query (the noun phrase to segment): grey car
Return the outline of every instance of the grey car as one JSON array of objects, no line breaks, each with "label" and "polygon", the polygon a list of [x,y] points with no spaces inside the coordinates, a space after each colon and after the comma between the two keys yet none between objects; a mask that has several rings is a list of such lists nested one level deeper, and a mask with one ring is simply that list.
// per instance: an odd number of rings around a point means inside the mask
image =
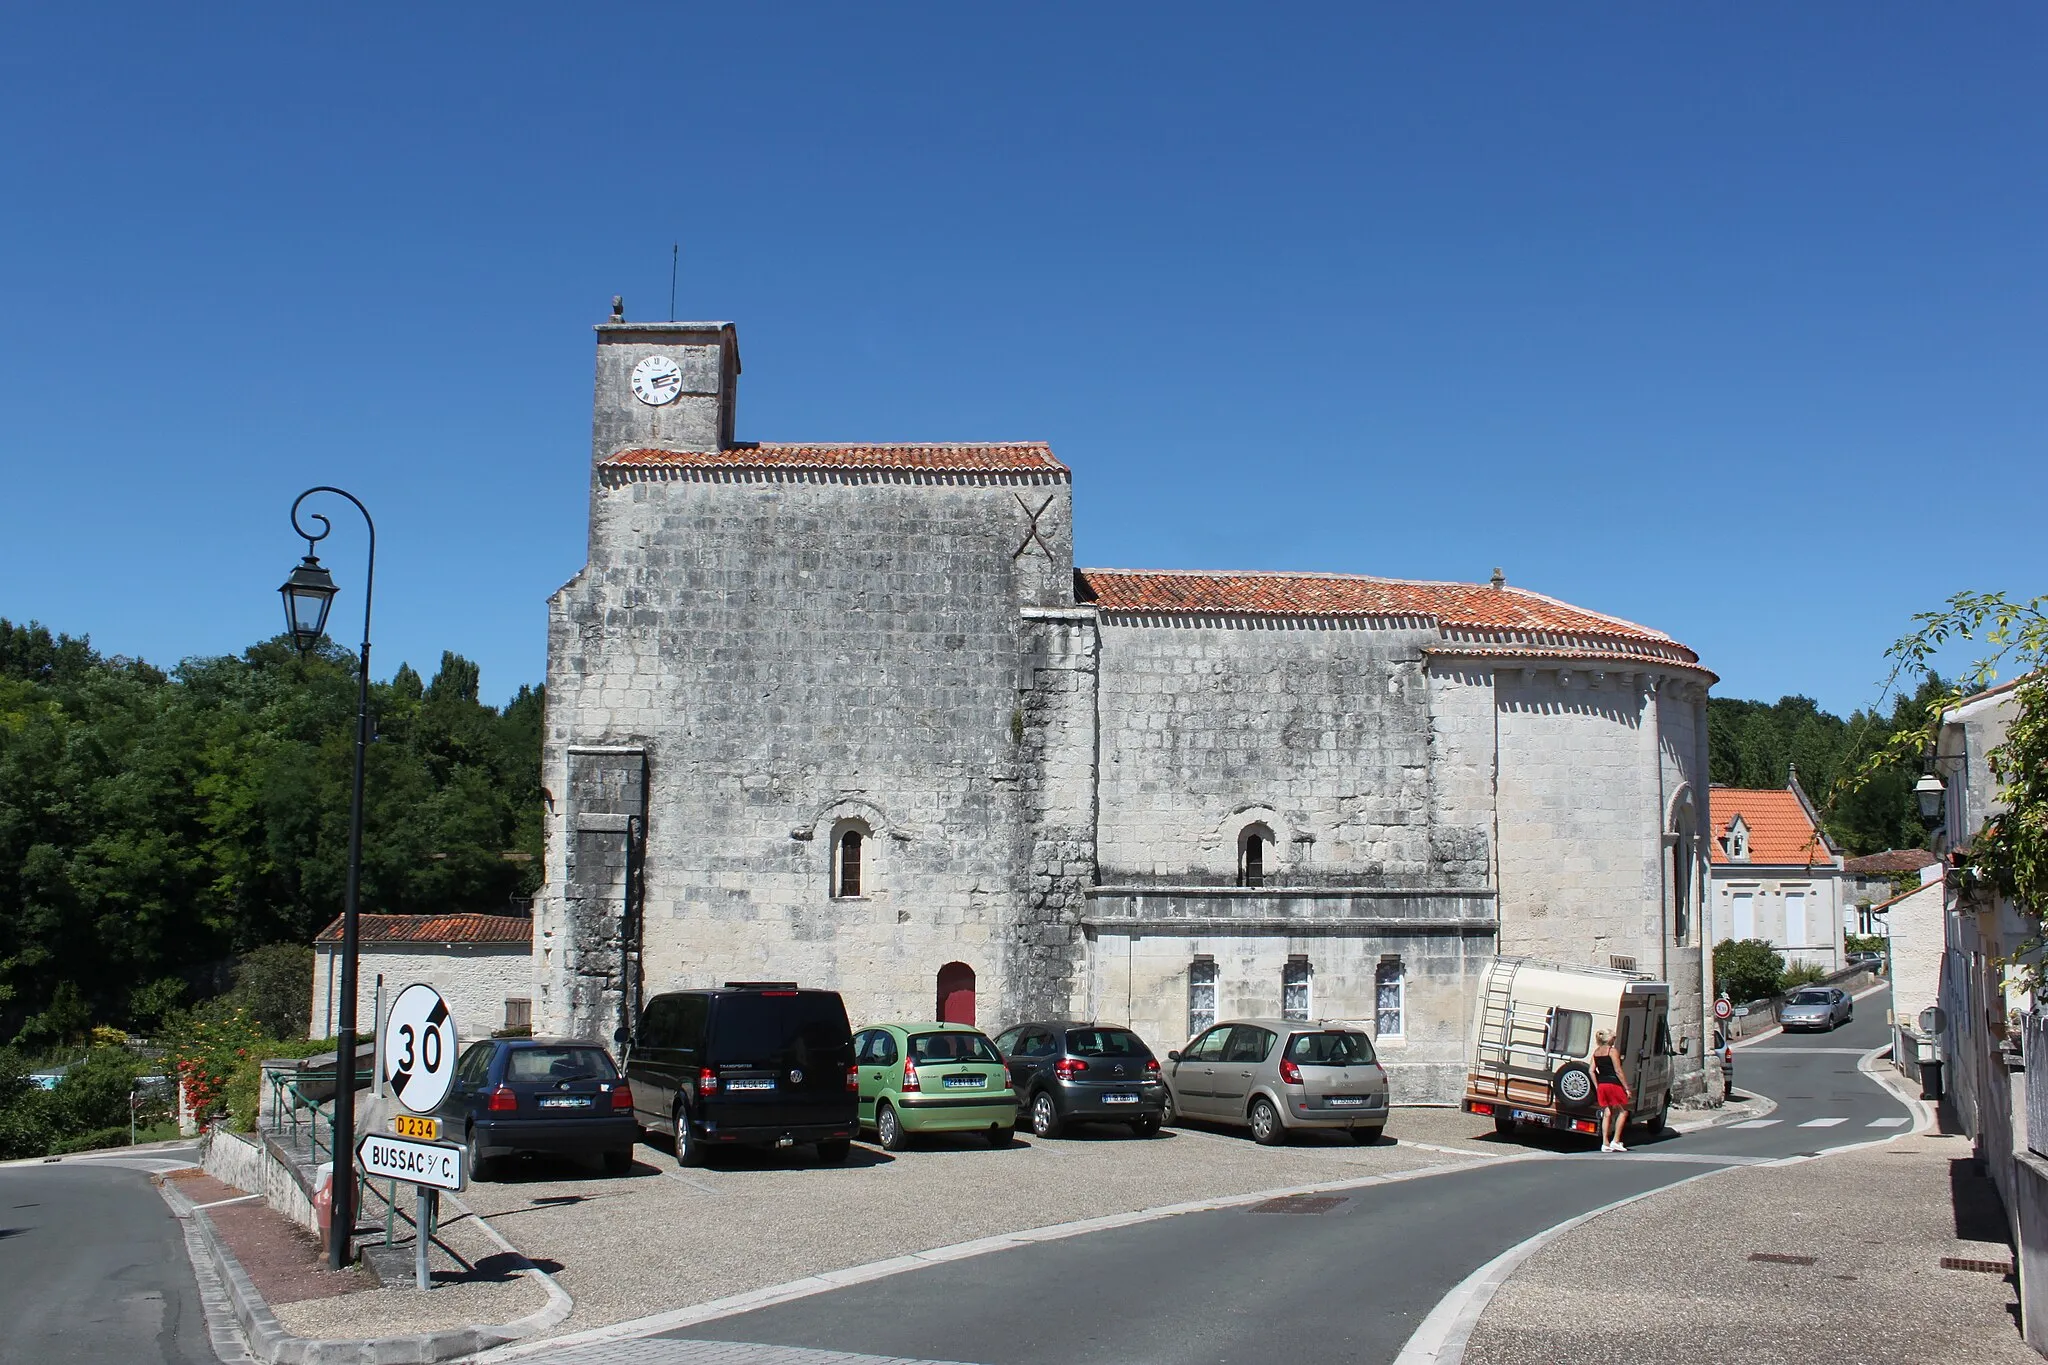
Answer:
[{"label": "grey car", "polygon": [[1376,1140],[1384,1130],[1389,1110],[1387,1074],[1377,1059],[1370,1037],[1352,1025],[1276,1019],[1247,1019],[1222,1022],[1198,1034],[1182,1051],[1169,1052],[1165,1073],[1167,1085],[1167,1121],[1198,1120],[1247,1127],[1262,1146],[1282,1143],[1296,1130],[1321,1129],[1347,1131],[1359,1144]]},{"label": "grey car", "polygon": [[1847,992],[1835,987],[1803,987],[1792,992],[1780,1007],[1779,1023],[1786,1032],[1796,1029],[1829,1030],[1849,1022],[1853,1016],[1853,1001]]}]

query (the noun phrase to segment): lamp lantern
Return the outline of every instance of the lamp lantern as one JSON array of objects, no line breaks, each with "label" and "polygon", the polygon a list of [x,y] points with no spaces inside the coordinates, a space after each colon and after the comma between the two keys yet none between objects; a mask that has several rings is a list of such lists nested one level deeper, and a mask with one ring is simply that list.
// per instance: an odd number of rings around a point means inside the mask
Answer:
[{"label": "lamp lantern", "polygon": [[314,555],[308,553],[280,588],[289,632],[301,653],[311,650],[324,635],[327,615],[338,590],[330,575]]},{"label": "lamp lantern", "polygon": [[1931,771],[1924,773],[1915,784],[1914,791],[1922,818],[1931,823],[1938,821],[1943,813],[1945,801],[1945,785],[1941,778]]}]

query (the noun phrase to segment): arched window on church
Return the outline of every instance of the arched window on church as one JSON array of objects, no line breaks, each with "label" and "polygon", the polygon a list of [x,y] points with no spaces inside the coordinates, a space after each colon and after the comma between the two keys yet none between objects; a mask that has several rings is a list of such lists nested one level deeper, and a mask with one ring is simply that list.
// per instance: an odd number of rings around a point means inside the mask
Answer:
[{"label": "arched window on church", "polygon": [[835,840],[831,895],[837,898],[857,898],[863,895],[863,867],[864,831],[857,827],[846,827]]},{"label": "arched window on church", "polygon": [[1263,886],[1269,873],[1274,842],[1272,832],[1263,825],[1254,824],[1246,827],[1239,835],[1238,886],[1255,888]]},{"label": "arched window on church", "polygon": [[1681,809],[1675,823],[1675,829],[1671,840],[1670,871],[1672,906],[1671,930],[1674,943],[1683,946],[1689,942],[1693,909],[1692,899],[1695,879],[1695,858],[1692,810],[1689,805]]}]

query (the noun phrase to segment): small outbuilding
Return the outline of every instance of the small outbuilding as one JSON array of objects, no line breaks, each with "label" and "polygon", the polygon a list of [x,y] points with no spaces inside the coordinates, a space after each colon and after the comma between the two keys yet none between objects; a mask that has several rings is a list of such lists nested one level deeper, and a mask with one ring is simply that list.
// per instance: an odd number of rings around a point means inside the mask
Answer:
[{"label": "small outbuilding", "polygon": [[[531,1027],[532,923],[530,915],[462,913],[433,915],[360,914],[358,918],[357,1028],[365,1034],[375,1028],[377,991],[380,978],[387,1004],[404,986],[422,981],[435,987],[449,1003],[462,1039],[487,1037],[501,1029]],[[317,935],[310,1033],[316,1037],[331,1037],[336,1031],[340,998],[342,922],[339,917]]]}]

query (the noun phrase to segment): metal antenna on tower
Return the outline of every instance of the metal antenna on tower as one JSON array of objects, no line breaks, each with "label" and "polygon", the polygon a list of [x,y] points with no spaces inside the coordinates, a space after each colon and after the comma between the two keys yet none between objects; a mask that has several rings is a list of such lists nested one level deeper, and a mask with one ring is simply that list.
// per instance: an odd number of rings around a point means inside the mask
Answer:
[{"label": "metal antenna on tower", "polygon": [[675,321],[675,311],[677,270],[679,259],[679,242],[672,244],[671,292],[669,321]]}]

